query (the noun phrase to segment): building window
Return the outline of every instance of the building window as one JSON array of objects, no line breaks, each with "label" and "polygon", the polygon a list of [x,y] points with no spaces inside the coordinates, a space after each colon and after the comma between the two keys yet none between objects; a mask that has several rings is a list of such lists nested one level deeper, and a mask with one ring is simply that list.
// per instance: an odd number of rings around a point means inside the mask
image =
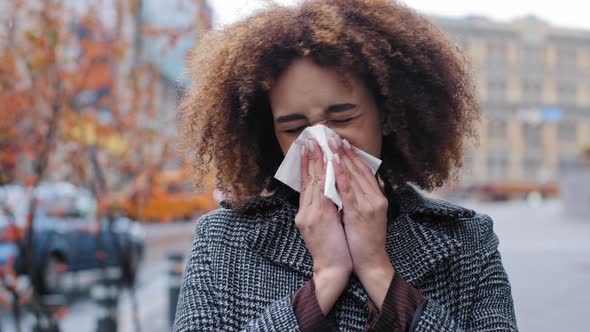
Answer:
[{"label": "building window", "polygon": [[525,179],[529,181],[540,181],[542,176],[541,171],[543,168],[543,160],[545,156],[542,145],[536,141],[537,137],[536,131],[531,131],[532,134],[529,137],[539,144],[526,144],[526,149],[523,158]]},{"label": "building window", "polygon": [[576,86],[575,82],[562,82],[557,85],[557,91],[559,103],[564,104],[575,104],[576,102],[576,92],[577,94]]},{"label": "building window", "polygon": [[523,136],[526,147],[532,147],[537,148],[542,146],[542,138],[543,126],[541,125],[532,124],[524,123],[522,128],[523,130]]},{"label": "building window", "polygon": [[507,149],[490,149],[488,152],[487,169],[488,167],[488,177],[490,180],[503,181],[508,179],[509,175],[510,153]]},{"label": "building window", "polygon": [[505,80],[501,79],[496,79],[492,80],[487,81],[487,88],[488,98],[493,101],[502,101],[506,100],[507,96],[507,84]]},{"label": "building window", "polygon": [[556,66],[557,74],[570,79],[572,74],[575,74],[577,67],[577,51],[575,45],[560,45],[556,47],[557,52],[556,61]]},{"label": "building window", "polygon": [[508,36],[492,36],[487,38],[486,39],[486,49],[485,66],[486,76],[494,80],[500,80],[509,76],[510,71],[508,45]]},{"label": "building window", "polygon": [[488,123],[488,135],[490,138],[503,139],[507,137],[507,124],[506,120],[498,119],[491,119]]},{"label": "building window", "polygon": [[523,97],[523,101],[527,103],[536,104],[540,103],[542,100],[542,96],[543,82],[540,80],[528,79],[524,79],[522,85]]},{"label": "building window", "polygon": [[542,80],[544,76],[544,49],[542,46],[532,45],[526,45],[521,49],[522,53],[522,60],[521,64],[520,73],[522,77],[534,77],[538,79],[538,80]]},{"label": "building window", "polygon": [[492,40],[488,42],[487,52],[488,62],[491,64],[504,64],[507,62],[508,54],[508,50],[506,42],[501,41]]},{"label": "building window", "polygon": [[577,138],[577,128],[576,123],[569,121],[563,121],[559,123],[558,128],[558,134],[559,140],[564,141],[566,141],[575,142]]}]

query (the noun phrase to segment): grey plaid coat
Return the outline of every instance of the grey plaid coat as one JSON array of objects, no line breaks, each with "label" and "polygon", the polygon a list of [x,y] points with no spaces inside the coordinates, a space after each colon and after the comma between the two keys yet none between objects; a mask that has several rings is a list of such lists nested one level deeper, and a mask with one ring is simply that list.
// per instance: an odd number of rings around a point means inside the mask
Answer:
[{"label": "grey plaid coat", "polygon": [[[185,274],[177,309],[174,331],[299,331],[291,303],[291,296],[312,277],[312,259],[294,223],[297,208],[295,204],[276,194],[270,197],[262,197],[252,200],[239,212],[224,207],[201,217],[197,223],[194,240]],[[399,212],[395,218],[390,218],[387,228],[387,251],[396,272],[422,293],[428,300],[415,331],[517,331],[510,285],[498,251],[498,240],[492,229],[492,221],[489,217],[444,201],[427,198],[410,186],[401,189]],[[340,331],[362,331],[368,317],[367,294],[354,275],[333,309]]]}]

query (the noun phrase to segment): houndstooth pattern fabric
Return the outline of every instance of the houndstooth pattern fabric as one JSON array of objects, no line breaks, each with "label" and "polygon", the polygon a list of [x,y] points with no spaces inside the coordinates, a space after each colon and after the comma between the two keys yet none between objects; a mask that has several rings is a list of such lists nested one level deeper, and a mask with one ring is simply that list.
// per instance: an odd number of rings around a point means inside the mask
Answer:
[{"label": "houndstooth pattern fabric", "polygon": [[[222,208],[201,217],[197,223],[193,245],[185,272],[173,330],[178,332],[201,331],[299,331],[291,303],[291,296],[312,277],[312,259],[294,223],[298,207],[280,195],[253,199],[240,211]],[[387,227],[387,252],[396,272],[423,294],[428,300],[415,331],[419,332],[442,331],[517,331],[510,285],[498,251],[498,240],[492,229],[492,221],[489,217],[444,201],[425,197],[410,185],[400,190],[400,209],[396,217],[389,220]],[[368,317],[368,295],[354,275],[333,309],[340,331],[362,331]]]}]

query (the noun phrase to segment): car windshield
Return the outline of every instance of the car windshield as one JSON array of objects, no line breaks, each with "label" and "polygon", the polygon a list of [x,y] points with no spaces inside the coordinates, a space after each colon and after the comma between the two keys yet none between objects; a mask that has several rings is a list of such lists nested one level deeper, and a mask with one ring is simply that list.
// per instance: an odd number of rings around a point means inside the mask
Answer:
[{"label": "car windshield", "polygon": [[[89,191],[74,186],[68,183],[50,183],[46,184],[42,184],[34,190],[38,201],[36,213],[37,217],[52,217],[62,219],[76,218],[85,219],[91,219],[95,216],[96,204],[92,195]],[[28,209],[30,194],[24,187],[13,185],[9,186],[0,187],[0,207],[7,205],[12,217],[0,208],[0,228],[8,222],[10,217],[18,226],[24,226]]]},{"label": "car windshield", "polygon": [[26,192],[23,187],[14,185],[9,185],[0,187],[0,227],[4,227],[9,223],[14,223],[19,226],[24,226],[25,218],[28,206],[25,202],[26,200]]}]

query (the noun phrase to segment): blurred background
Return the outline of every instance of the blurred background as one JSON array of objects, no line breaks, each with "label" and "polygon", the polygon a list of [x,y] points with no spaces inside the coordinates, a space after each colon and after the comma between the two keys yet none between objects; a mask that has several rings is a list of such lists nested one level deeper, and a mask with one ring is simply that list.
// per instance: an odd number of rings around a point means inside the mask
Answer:
[{"label": "blurred background", "polygon": [[[196,217],[218,207],[219,194],[214,189],[214,177],[207,179],[195,190],[182,157],[176,151],[176,105],[189,81],[184,73],[186,52],[199,42],[202,32],[232,23],[273,1],[182,0],[0,0],[0,331],[169,331],[185,261],[190,248]],[[468,149],[459,181],[432,193],[490,215],[494,219],[504,263],[512,284],[518,322],[521,331],[589,331],[584,319],[590,311],[590,97],[590,22],[581,5],[569,0],[553,2],[497,0],[492,2],[415,0],[406,4],[431,18],[464,53],[474,74],[483,111],[479,145]],[[289,6],[297,1],[275,1]]]}]

